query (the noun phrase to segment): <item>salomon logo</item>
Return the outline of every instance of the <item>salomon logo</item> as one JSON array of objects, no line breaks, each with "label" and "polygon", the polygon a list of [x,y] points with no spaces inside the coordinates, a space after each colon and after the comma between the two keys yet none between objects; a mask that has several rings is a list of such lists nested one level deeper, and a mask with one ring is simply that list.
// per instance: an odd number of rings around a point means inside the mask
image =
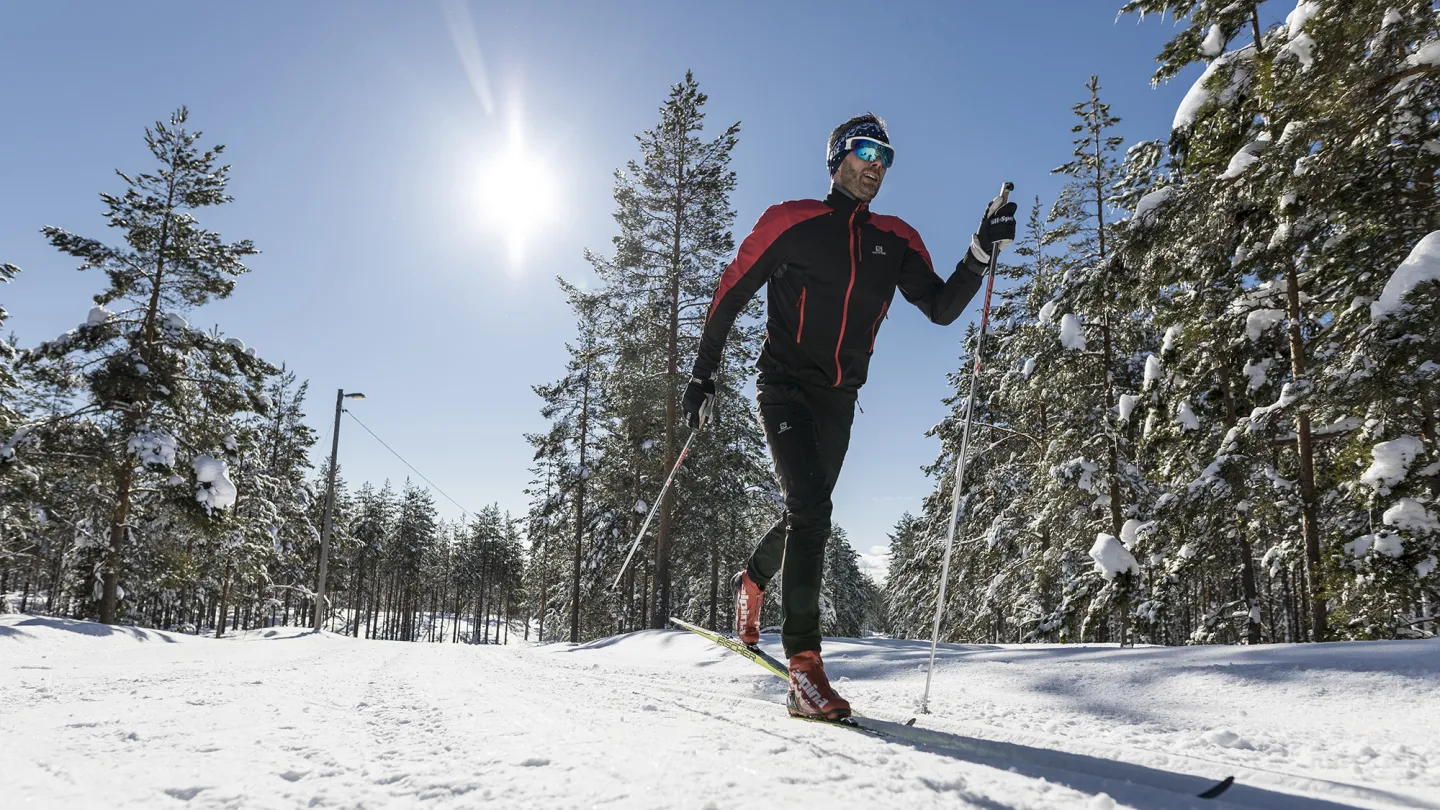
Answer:
[{"label": "salomon logo", "polygon": [[871,255],[886,255],[885,251],[881,245],[875,245]]},{"label": "salomon logo", "polygon": [[785,432],[790,429],[788,422],[784,422],[782,421],[778,427],[777,433],[781,433]]}]

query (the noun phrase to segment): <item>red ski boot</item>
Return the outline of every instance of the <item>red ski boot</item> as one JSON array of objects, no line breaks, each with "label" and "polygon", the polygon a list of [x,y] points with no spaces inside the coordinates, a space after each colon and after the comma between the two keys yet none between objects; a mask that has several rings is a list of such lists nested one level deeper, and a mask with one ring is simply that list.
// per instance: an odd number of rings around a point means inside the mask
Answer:
[{"label": "red ski boot", "polygon": [[760,637],[759,627],[764,591],[755,584],[746,571],[741,571],[732,578],[732,586],[736,593],[736,635],[742,643],[752,646],[758,644]]},{"label": "red ski boot", "polygon": [[791,716],[812,720],[835,721],[843,720],[851,715],[850,705],[833,690],[829,683],[819,651],[803,651],[791,657],[789,661],[790,689],[787,698],[787,708]]}]

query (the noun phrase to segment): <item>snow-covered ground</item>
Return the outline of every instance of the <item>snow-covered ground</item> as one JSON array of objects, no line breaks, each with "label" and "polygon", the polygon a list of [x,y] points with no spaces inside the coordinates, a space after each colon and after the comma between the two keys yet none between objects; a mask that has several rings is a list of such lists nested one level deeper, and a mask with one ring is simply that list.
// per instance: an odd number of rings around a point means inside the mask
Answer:
[{"label": "snow-covered ground", "polygon": [[[259,630],[220,640],[11,614],[0,618],[0,805],[5,808],[586,807],[1220,808],[1440,807],[1440,641],[1275,646],[1116,649],[1112,646],[955,646],[942,649],[930,704],[908,740],[889,740],[785,717],[782,680],[698,637],[677,631],[639,633],[579,646],[473,646],[366,641],[289,629]],[[826,643],[827,668],[840,691],[869,716],[901,722],[916,715],[928,647],[919,642],[834,640]],[[1216,801],[1189,797],[1231,773],[1237,785]]]}]

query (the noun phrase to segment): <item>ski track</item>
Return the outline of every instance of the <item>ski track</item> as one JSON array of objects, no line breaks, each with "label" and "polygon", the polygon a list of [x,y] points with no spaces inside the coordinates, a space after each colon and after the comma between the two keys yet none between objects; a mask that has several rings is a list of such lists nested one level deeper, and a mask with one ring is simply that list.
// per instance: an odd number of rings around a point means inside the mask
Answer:
[{"label": "ski track", "polygon": [[[1244,670],[1206,663],[1207,655],[1132,656],[1128,665],[1108,659],[1106,649],[955,647],[943,651],[929,715],[920,715],[914,741],[897,741],[785,717],[783,681],[729,652],[683,631],[641,633],[580,646],[478,646],[360,641],[288,630],[256,631],[219,641],[73,622],[2,617],[0,626],[0,805],[27,808],[561,807],[730,808],[756,800],[795,808],[851,806],[1010,808],[1267,808],[1440,807],[1440,762],[1433,733],[1415,734],[1433,716],[1440,694],[1422,659],[1414,673],[1343,668],[1249,696],[1236,685]],[[923,649],[900,641],[878,647],[827,641],[827,667],[841,692],[872,717],[902,722],[914,714],[925,674],[911,666]],[[1399,688],[1414,702],[1415,715],[1367,710],[1366,703]],[[1233,772],[1238,784],[1218,800],[1200,800],[1186,791]],[[1172,699],[1168,706],[1139,706],[1126,693],[1158,690]],[[1288,693],[1297,710],[1278,713],[1262,704]],[[1212,727],[1215,700],[1227,700],[1225,728]]]}]

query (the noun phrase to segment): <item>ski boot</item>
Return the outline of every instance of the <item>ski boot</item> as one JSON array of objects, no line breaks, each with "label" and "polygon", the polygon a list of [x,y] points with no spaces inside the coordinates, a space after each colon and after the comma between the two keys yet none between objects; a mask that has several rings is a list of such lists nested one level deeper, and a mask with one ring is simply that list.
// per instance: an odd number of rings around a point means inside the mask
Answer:
[{"label": "ski boot", "polygon": [[734,575],[731,583],[736,593],[736,635],[743,644],[750,646],[758,644],[760,637],[760,617],[764,591],[755,584],[746,571],[741,571]]},{"label": "ski boot", "polygon": [[838,695],[829,684],[819,651],[801,651],[789,659],[790,686],[787,698],[787,708],[791,716],[811,720],[838,722],[851,716],[850,704]]}]

